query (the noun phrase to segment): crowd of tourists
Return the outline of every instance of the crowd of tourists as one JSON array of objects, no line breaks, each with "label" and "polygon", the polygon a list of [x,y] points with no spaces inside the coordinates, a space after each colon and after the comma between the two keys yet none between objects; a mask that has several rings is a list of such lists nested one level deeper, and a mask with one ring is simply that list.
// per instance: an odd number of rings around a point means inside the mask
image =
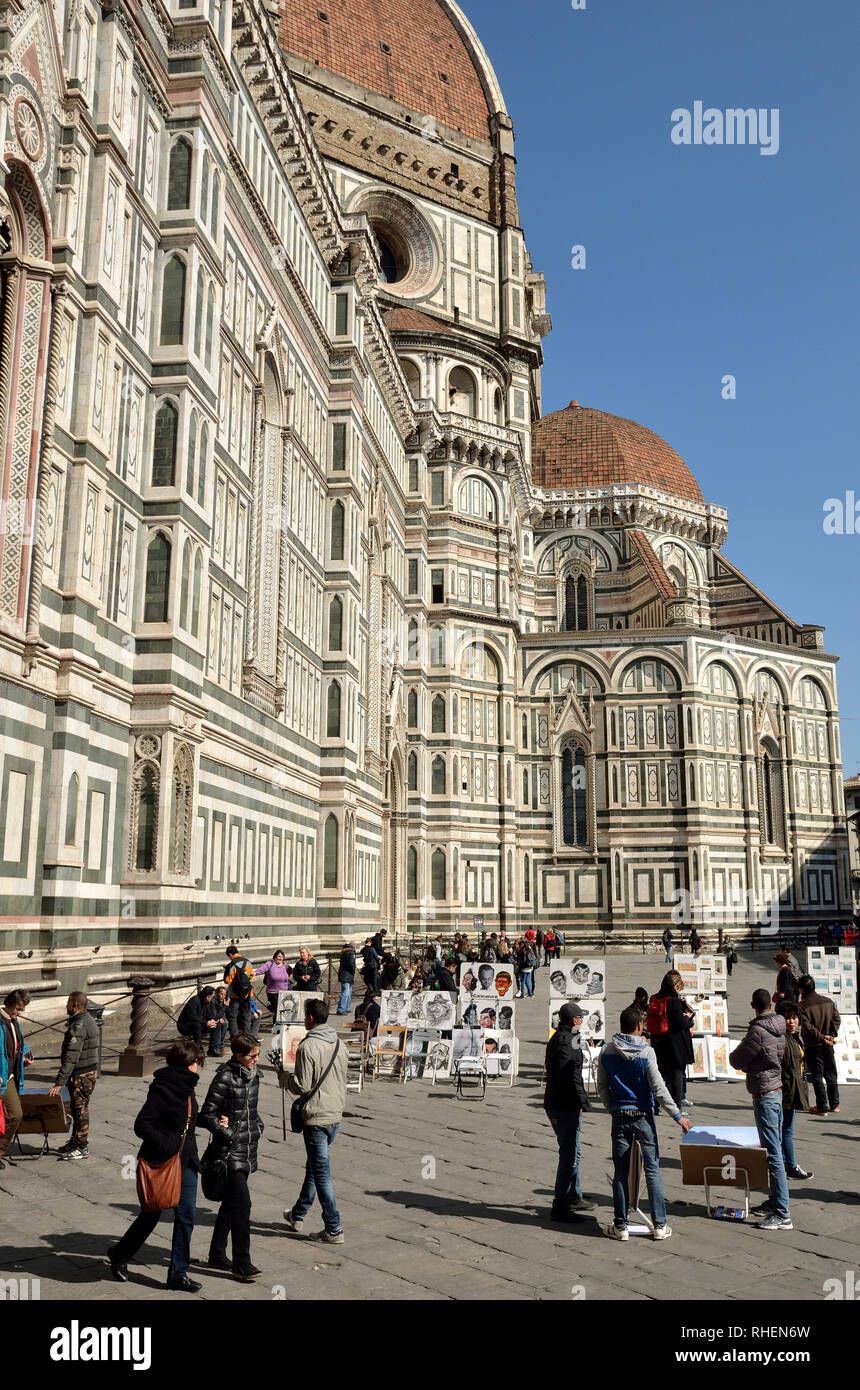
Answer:
[{"label": "crowd of tourists", "polygon": [[[251,1261],[251,1179],[264,1126],[258,1111],[261,1010],[253,992],[260,980],[273,1022],[284,990],[308,994],[294,1073],[281,1073],[280,1082],[295,1098],[291,1125],[305,1140],[305,1174],[300,1193],[283,1214],[285,1232],[298,1235],[318,1197],[324,1226],[308,1238],[337,1245],[345,1240],[331,1174],[330,1153],[342,1118],[346,1095],[347,1053],[329,1019],[319,963],[304,946],[290,965],[280,948],[257,967],[232,943],[221,982],[193,994],[178,1015],[178,1035],[152,1080],[133,1129],[142,1143],[137,1161],[141,1213],[107,1254],[111,1275],[121,1282],[164,1212],[173,1213],[173,1230],[168,1289],[195,1293],[202,1286],[189,1275],[199,1178],[206,1198],[218,1204],[205,1264],[247,1283],[261,1272]],[[756,989],[750,998],[753,1015],[745,1036],[730,1054],[730,1065],[745,1075],[760,1143],[767,1153],[770,1194],[755,1211],[762,1230],[791,1230],[788,1182],[812,1178],[795,1155],[795,1118],[799,1111],[819,1117],[840,1112],[834,1049],[841,1018],[833,1001],[820,993],[786,945],[773,957],[777,971],[774,990]],[[660,1170],[656,1119],[663,1112],[685,1132],[691,1124],[685,1072],[693,1057],[694,1012],[684,996],[682,976],[670,969],[653,995],[640,986],[597,1062],[597,1097],[611,1116],[614,1220],[605,1233],[615,1240],[628,1240],[629,1160],[633,1143],[641,1149],[654,1240],[671,1237]],[[405,963],[381,930],[363,942],[360,971],[355,943],[344,942],[338,962],[337,1015],[349,1014],[357,972],[365,987],[353,1016],[372,1035],[379,1021],[379,989],[457,989],[461,964],[508,963],[516,978],[518,999],[534,997],[534,971],[560,957],[565,942],[562,933],[529,931],[510,942],[503,928],[472,944],[466,934],[431,942],[421,960]],[[582,1221],[597,1205],[582,1194],[581,1168],[582,1120],[592,1107],[584,1082],[583,1004],[570,999],[559,1009],[558,1026],[546,1047],[544,1107],[558,1142],[558,1163],[551,1215],[558,1222]],[[64,1163],[89,1157],[89,1108],[98,1077],[100,1038],[84,992],[70,993],[59,1065],[49,1095],[68,1091],[72,1133],[57,1155]],[[9,1151],[22,1118],[23,1071],[34,1061],[19,1022],[31,999],[18,988],[6,995],[0,1015],[0,1169],[16,1164]],[[195,1093],[207,1056],[220,1061],[200,1104]],[[198,1151],[197,1131],[210,1136],[205,1154]],[[726,960],[737,955],[729,939]]]}]

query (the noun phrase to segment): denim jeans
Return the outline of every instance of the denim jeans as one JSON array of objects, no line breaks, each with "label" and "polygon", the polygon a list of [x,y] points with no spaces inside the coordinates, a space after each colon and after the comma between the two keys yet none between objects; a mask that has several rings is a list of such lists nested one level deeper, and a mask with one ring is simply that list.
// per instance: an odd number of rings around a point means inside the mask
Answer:
[{"label": "denim jeans", "polygon": [[796,1170],[797,1164],[794,1147],[794,1128],[796,1111],[784,1107],[783,1116],[782,1145],[782,1152],[785,1166],[787,1173]]},{"label": "denim jeans", "polygon": [[789,1217],[789,1194],[782,1148],[783,1132],[783,1113],[782,1094],[781,1089],[753,1098],[753,1110],[760,1141],[766,1150],[770,1183],[770,1202],[776,1215],[784,1219]]},{"label": "denim jeans", "polygon": [[613,1188],[614,1210],[614,1224],[618,1229],[626,1228],[628,1213],[628,1187],[630,1152],[634,1140],[638,1140],[641,1148],[652,1222],[657,1228],[666,1225],[666,1208],[663,1185],[659,1167],[659,1151],[656,1127],[653,1117],[642,1119],[629,1119],[621,1112],[613,1112],[611,1135],[614,1166]]},{"label": "denim jeans", "polygon": [[666,948],[665,962],[670,963],[672,959],[671,946]]},{"label": "denim jeans", "polygon": [[330,1126],[304,1125],[303,1132],[307,1158],[304,1182],[299,1196],[293,1207],[293,1217],[298,1220],[303,1218],[311,1208],[315,1197],[319,1196],[326,1231],[331,1235],[341,1231],[341,1219],[336,1204],[335,1192],[330,1169],[329,1150],[336,1137],[339,1125],[335,1124]]},{"label": "denim jeans", "polygon": [[180,1279],[187,1274],[190,1261],[190,1243],[196,1216],[197,1176],[190,1168],[186,1168],[182,1180],[179,1203],[171,1212],[141,1212],[112,1251],[112,1260],[118,1264],[125,1264],[132,1260],[154,1230],[162,1215],[173,1214],[173,1231],[170,1266],[168,1273],[168,1279]]},{"label": "denim jeans", "polygon": [[556,1136],[559,1149],[559,1155],[554,1194],[553,1209],[560,1210],[582,1198],[580,1175],[581,1149],[581,1111],[546,1111]]},{"label": "denim jeans", "polygon": [[227,1020],[220,1020],[216,1022],[216,1027],[209,1031],[209,1042],[208,1055],[214,1055],[215,1052],[223,1049],[228,1026]]},{"label": "denim jeans", "polygon": [[530,969],[522,971],[521,976],[521,984],[523,997],[533,997],[534,993],[534,971]]},{"label": "denim jeans", "polygon": [[337,1008],[337,1012],[343,1014],[349,1011],[351,1003],[352,982],[340,982],[340,996]]}]

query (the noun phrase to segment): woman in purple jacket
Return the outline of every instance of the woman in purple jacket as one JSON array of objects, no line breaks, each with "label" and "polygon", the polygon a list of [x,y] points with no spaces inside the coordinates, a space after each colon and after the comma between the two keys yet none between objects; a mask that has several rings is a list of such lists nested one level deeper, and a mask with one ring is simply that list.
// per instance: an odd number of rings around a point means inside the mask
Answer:
[{"label": "woman in purple jacket", "polygon": [[263,975],[268,1004],[273,1017],[277,1014],[279,992],[291,989],[291,968],[286,964],[285,953],[278,948],[273,954],[270,960],[256,968],[256,973]]}]

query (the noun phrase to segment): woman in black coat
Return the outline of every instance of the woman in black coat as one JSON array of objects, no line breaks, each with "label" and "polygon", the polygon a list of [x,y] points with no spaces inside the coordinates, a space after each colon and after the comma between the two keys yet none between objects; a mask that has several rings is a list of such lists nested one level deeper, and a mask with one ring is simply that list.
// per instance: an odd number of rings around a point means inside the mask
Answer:
[{"label": "woman in black coat", "polygon": [[675,972],[669,972],[664,976],[657,998],[666,1000],[667,1033],[650,1033],[650,1042],[657,1058],[658,1068],[670,1094],[680,1109],[683,1097],[686,1066],[694,1061],[691,1028],[696,1014],[679,995],[683,984],[681,976]]},{"label": "woman in black coat", "polygon": [[[143,1140],[139,1156],[152,1164],[161,1164],[180,1152],[182,1181],[179,1203],[173,1210],[173,1233],[170,1265],[167,1280],[167,1289],[196,1293],[203,1285],[188,1278],[191,1235],[194,1227],[199,1166],[195,1129],[198,1118],[198,1108],[194,1092],[204,1055],[201,1047],[193,1039],[183,1038],[172,1045],[166,1056],[167,1066],[154,1074],[145,1103],[135,1120],[134,1133]],[[122,1283],[128,1280],[127,1265],[151,1234],[163,1212],[141,1212],[121,1240],[107,1251],[113,1277]]]},{"label": "woman in black coat", "polygon": [[[227,1189],[218,1211],[211,1239],[208,1262],[211,1267],[231,1272],[240,1282],[250,1282],[262,1272],[250,1262],[250,1223],[251,1201],[248,1185],[249,1175],[256,1171],[258,1140],[264,1127],[257,1110],[259,1078],[256,1068],[260,1050],[259,1040],[250,1034],[238,1033],[231,1040],[232,1059],[219,1067],[211,1083],[200,1113],[200,1126],[212,1131],[214,1144],[221,1145],[226,1156]],[[227,1255],[227,1235],[232,1237],[232,1262]]]}]

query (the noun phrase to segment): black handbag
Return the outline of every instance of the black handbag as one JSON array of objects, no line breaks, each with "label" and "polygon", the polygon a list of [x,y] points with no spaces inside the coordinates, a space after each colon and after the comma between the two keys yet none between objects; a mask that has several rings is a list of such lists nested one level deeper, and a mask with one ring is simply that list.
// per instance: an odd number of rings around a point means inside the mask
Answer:
[{"label": "black handbag", "polygon": [[290,1124],[292,1132],[298,1134],[302,1132],[304,1123],[304,1109],[309,1100],[317,1093],[331,1070],[338,1053],[340,1042],[338,1037],[330,1060],[318,1081],[310,1091],[300,1096],[293,1102],[290,1112]]},{"label": "black handbag", "polygon": [[200,1161],[200,1170],[201,1184],[204,1195],[209,1201],[220,1202],[225,1198],[227,1187],[227,1161],[229,1150],[213,1136]]}]

